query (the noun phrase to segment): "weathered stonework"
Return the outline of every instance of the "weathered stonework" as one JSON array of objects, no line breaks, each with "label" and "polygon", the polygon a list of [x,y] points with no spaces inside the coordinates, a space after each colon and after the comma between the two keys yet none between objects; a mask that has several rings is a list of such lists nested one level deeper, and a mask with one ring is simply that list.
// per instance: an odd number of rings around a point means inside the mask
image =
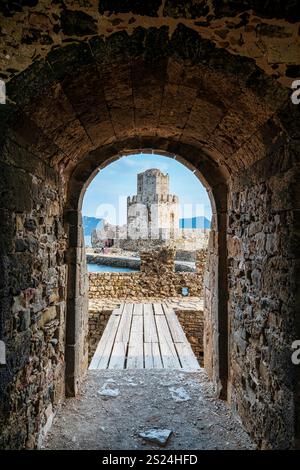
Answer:
[{"label": "weathered stonework", "polygon": [[[61,215],[62,211],[62,202],[58,176],[49,167],[23,151],[18,145],[11,143],[10,146],[6,145],[2,153],[4,160],[1,166],[3,177],[10,189],[2,200],[1,213],[5,219],[5,227],[15,236],[7,246],[1,245],[1,311],[0,334],[6,345],[6,364],[0,366],[0,426],[2,430],[0,441],[0,448],[34,448],[42,436],[44,428],[48,426],[58,405],[64,398],[64,343],[66,308],[66,269],[64,257],[66,246]],[[21,169],[24,162],[27,167],[25,171]],[[9,164],[13,165],[14,170],[9,170]]]},{"label": "weathered stonework", "polygon": [[197,270],[195,273],[185,272],[179,272],[175,273],[174,262],[175,251],[167,248],[156,251],[141,253],[141,267],[139,272],[117,273],[119,272],[97,273],[89,273],[89,297],[92,299],[102,298],[119,299],[125,300],[134,298],[145,299],[154,297],[164,299],[171,297],[182,296],[182,288],[186,287],[190,290],[188,295],[202,297],[203,291],[203,276],[205,263],[205,259],[201,251],[197,263]]},{"label": "weathered stonework", "polygon": [[181,295],[182,287],[188,287],[191,296],[202,296],[202,275],[187,272],[183,273],[173,273],[173,277],[162,277],[158,275],[150,279],[148,274],[144,275],[140,272],[134,273],[121,273],[111,272],[109,273],[89,273],[90,293],[90,298],[107,297],[124,300],[132,298],[146,299],[151,297],[166,298]]},{"label": "weathered stonework", "polygon": [[[251,169],[247,175],[248,181],[242,182],[238,178],[234,181],[229,213],[230,223],[228,230],[231,236],[228,246],[229,257],[230,307],[231,340],[230,344],[231,356],[231,379],[234,392],[231,397],[232,405],[243,419],[248,422],[248,428],[262,448],[289,448],[293,439],[291,424],[294,412],[293,397],[294,383],[293,372],[295,368],[291,360],[291,345],[296,336],[291,321],[290,313],[295,301],[292,293],[295,291],[295,279],[289,268],[294,265],[293,242],[290,231],[290,223],[294,216],[291,197],[282,194],[289,178],[294,179],[291,172],[284,178],[276,174],[267,181],[263,175],[251,184],[254,173]],[[268,441],[259,430],[262,429],[267,430]]]},{"label": "weathered stonework", "polygon": [[202,367],[204,364],[204,359],[203,336],[204,331],[203,328],[203,310],[196,310],[183,309],[179,306],[175,311],[181,324],[183,328],[187,338],[192,347],[193,351],[199,362]]},{"label": "weathered stonework", "polygon": [[[30,46],[35,48],[37,56],[44,58],[51,49],[79,39],[91,38],[97,34],[104,37],[121,32],[131,35],[141,28],[148,28],[149,32],[145,38],[149,45],[148,56],[152,57],[151,45],[157,49],[166,50],[160,38],[156,38],[152,28],[163,27],[173,32],[180,23],[210,41],[218,48],[226,48],[230,53],[253,59],[268,75],[285,84],[289,84],[288,75],[286,77],[286,63],[299,63],[299,51],[298,22],[300,21],[297,2],[284,0],[271,3],[266,3],[255,1],[231,2],[220,0],[199,1],[195,0],[169,0],[164,3],[160,0],[143,2],[131,1],[101,1],[79,2],[75,0],[67,0],[63,2],[50,2],[48,0],[25,2],[1,2],[0,8],[3,41],[6,47],[0,57],[1,75],[6,79],[30,66],[32,56]],[[284,65],[274,70],[273,66],[279,62]],[[275,41],[280,37],[280,42]]]},{"label": "weathered stonework", "polygon": [[[100,340],[106,326],[109,318],[113,310],[101,305],[102,306],[90,306],[88,314],[89,316],[89,320],[88,331],[89,329],[88,338],[88,359],[89,364],[96,350],[98,344]],[[115,308],[120,304],[118,303]]]},{"label": "weathered stonework", "polygon": [[[4,448],[33,448],[63,394],[64,371],[67,394],[76,394],[87,362],[86,331],[87,295],[80,213],[84,189],[96,171],[124,154],[153,150],[177,159],[189,167],[208,188],[213,208],[213,227],[205,281],[204,346],[207,367],[222,396],[229,399],[260,448],[294,448],[300,445],[300,369],[290,363],[291,339],[300,337],[299,308],[299,163],[300,159],[299,106],[292,105],[290,85],[299,67],[299,9],[296,1],[259,2],[255,1],[161,2],[121,2],[103,3],[66,0],[62,3],[40,0],[29,2],[1,2],[1,22],[0,77],[6,81],[7,105],[0,105],[0,270],[0,338],[5,344],[7,364],[0,365],[0,445]],[[65,329],[62,322],[66,305]]]}]

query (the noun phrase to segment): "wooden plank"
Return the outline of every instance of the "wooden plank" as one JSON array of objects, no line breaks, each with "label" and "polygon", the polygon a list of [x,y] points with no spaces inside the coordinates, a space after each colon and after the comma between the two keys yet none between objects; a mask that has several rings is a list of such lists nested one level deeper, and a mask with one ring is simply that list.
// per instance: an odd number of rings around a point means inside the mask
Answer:
[{"label": "wooden plank", "polygon": [[113,310],[112,314],[115,315],[122,315],[125,304],[123,303],[121,303],[120,307],[117,308]]},{"label": "wooden plank", "polygon": [[156,315],[155,317],[160,345],[161,355],[162,360],[164,368],[171,369],[176,369],[180,368],[180,364],[178,358],[176,350],[174,346],[173,342],[165,316],[160,315]]},{"label": "wooden plank", "polygon": [[143,304],[139,303],[140,304],[134,304],[133,313],[133,315],[143,315]]},{"label": "wooden plank", "polygon": [[176,314],[174,310],[165,306],[163,306],[171,334],[174,343],[187,343],[188,341],[185,334],[183,329]]},{"label": "wooden plank", "polygon": [[125,368],[132,369],[138,369],[142,368],[153,369],[165,368],[170,369],[183,369],[189,371],[197,370],[201,368],[185,335],[174,310],[169,306],[157,303],[135,304],[126,304],[122,303],[119,308],[114,310],[109,320],[88,369],[121,369]]},{"label": "wooden plank", "polygon": [[153,314],[153,304],[149,303],[144,303],[143,305],[143,309],[144,315],[152,312]]},{"label": "wooden plank", "polygon": [[199,364],[189,343],[176,343],[175,346],[178,353],[182,368],[187,371],[191,371],[198,370],[201,368]]},{"label": "wooden plank", "polygon": [[144,342],[147,343],[158,343],[158,337],[157,332],[154,315],[153,310],[151,304],[149,304],[144,306]]},{"label": "wooden plank", "polygon": [[106,369],[108,365],[109,360],[113,346],[116,334],[120,320],[120,316],[111,315],[101,338],[97,347],[94,355],[90,364],[89,369],[93,370],[94,369]]},{"label": "wooden plank", "polygon": [[164,310],[163,312],[162,304],[158,303],[153,303],[153,307],[154,309],[155,315],[164,315]]},{"label": "wooden plank", "polygon": [[115,341],[117,342],[124,343],[128,343],[129,339],[131,323],[133,307],[133,304],[125,304],[125,306],[121,316],[121,318],[116,337]]},{"label": "wooden plank", "polygon": [[118,328],[120,321],[121,316],[113,316],[115,317],[110,317],[115,319],[115,324],[113,324],[111,330],[108,330],[108,337],[107,342],[103,351],[103,353],[98,365],[97,369],[104,369],[108,368],[109,361],[114,343],[115,338]]},{"label": "wooden plank", "polygon": [[151,342],[153,343],[144,343],[144,353],[145,365],[145,369],[162,369],[163,367],[160,351],[159,344],[157,343]]},{"label": "wooden plank", "polygon": [[[89,369],[97,369],[99,363],[107,344],[111,339],[111,336],[114,340],[114,336],[117,330],[117,328],[119,321],[119,317],[116,317],[111,315],[109,319],[105,329],[101,337],[93,357],[89,367]],[[112,332],[112,337],[111,335]]]},{"label": "wooden plank", "polygon": [[126,368],[129,369],[143,369],[144,367],[143,339],[143,316],[133,316],[130,334],[129,344],[127,357]]},{"label": "wooden plank", "polygon": [[128,343],[119,342],[115,342],[112,351],[108,366],[108,369],[124,369],[125,367],[125,363],[127,348]]}]

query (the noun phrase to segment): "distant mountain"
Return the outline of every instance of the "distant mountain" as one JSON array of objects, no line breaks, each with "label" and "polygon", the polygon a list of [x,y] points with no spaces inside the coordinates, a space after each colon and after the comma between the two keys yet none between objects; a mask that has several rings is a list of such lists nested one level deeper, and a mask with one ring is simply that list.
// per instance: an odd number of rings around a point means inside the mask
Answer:
[{"label": "distant mountain", "polygon": [[206,229],[210,229],[211,225],[211,224],[210,220],[203,216],[202,216],[197,217],[180,219],[179,220],[179,227],[182,228],[189,228]]},{"label": "distant mountain", "polygon": [[83,223],[84,235],[87,236],[91,236],[92,231],[97,228],[101,228],[102,221],[103,220],[95,217],[93,217],[83,216]]}]

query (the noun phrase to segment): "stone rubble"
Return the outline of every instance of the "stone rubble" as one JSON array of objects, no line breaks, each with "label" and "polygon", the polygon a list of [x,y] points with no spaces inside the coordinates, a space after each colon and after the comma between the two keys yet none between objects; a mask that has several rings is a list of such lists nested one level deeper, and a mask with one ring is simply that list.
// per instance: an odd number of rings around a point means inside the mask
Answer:
[{"label": "stone rubble", "polygon": [[172,433],[172,431],[168,429],[151,429],[143,432],[140,432],[138,435],[146,441],[151,442],[149,443],[160,444],[158,445],[165,447]]},{"label": "stone rubble", "polygon": [[109,380],[100,388],[102,389],[98,390],[98,395],[99,395],[105,399],[110,398],[114,398],[118,396],[119,396],[120,392],[119,389],[114,387],[114,380]]},{"label": "stone rubble", "polygon": [[172,398],[177,402],[187,401],[191,400],[191,398],[190,396],[184,388],[182,387],[174,388],[176,387],[170,387],[169,390],[171,393]]}]

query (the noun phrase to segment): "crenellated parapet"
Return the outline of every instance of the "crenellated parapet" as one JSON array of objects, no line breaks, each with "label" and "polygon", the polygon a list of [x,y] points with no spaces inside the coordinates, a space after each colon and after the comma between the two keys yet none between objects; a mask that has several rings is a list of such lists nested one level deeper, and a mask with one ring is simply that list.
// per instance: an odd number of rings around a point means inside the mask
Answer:
[{"label": "crenellated parapet", "polygon": [[177,204],[179,203],[179,199],[177,195],[169,194],[155,194],[149,195],[148,194],[147,199],[143,199],[141,195],[137,194],[138,195],[128,196],[127,199],[127,204],[129,205],[138,204],[142,204],[147,205],[153,203],[153,204],[166,203]]}]

